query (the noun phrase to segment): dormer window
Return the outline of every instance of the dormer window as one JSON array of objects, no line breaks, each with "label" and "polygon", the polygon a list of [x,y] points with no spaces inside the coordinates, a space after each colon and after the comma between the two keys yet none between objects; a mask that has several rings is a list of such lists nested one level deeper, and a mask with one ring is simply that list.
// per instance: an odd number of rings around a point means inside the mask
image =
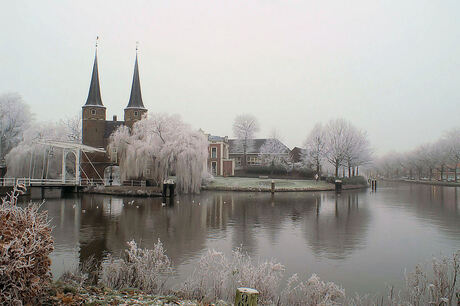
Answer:
[{"label": "dormer window", "polygon": [[134,111],[134,116],[137,117],[138,117],[139,113],[138,111]]},{"label": "dormer window", "polygon": [[91,109],[91,115],[96,115],[96,110],[95,109]]}]

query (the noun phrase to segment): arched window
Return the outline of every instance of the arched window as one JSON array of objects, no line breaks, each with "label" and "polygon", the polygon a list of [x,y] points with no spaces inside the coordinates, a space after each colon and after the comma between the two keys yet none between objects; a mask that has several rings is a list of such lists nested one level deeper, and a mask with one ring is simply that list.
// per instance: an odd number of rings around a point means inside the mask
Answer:
[{"label": "arched window", "polygon": [[91,115],[96,115],[96,110],[95,109],[91,109]]}]

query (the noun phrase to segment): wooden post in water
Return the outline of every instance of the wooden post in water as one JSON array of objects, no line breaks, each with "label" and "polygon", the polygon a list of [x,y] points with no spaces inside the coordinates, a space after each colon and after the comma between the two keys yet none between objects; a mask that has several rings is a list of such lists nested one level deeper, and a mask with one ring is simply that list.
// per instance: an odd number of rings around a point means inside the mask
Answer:
[{"label": "wooden post in water", "polygon": [[273,179],[271,182],[271,193],[274,194],[275,192],[275,183]]},{"label": "wooden post in water", "polygon": [[236,292],[235,301],[235,306],[257,306],[259,293],[257,290],[249,288],[237,288]]}]

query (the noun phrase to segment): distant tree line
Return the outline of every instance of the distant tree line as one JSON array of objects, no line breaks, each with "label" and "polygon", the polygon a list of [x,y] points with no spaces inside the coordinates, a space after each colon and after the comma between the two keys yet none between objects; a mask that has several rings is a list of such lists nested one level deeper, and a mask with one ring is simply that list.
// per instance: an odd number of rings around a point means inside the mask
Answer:
[{"label": "distant tree line", "polygon": [[[305,141],[302,156],[301,168],[310,168],[315,171],[318,175],[322,175],[322,167],[326,162],[333,167],[335,176],[339,176],[339,168],[347,169],[348,176],[351,177],[359,174],[359,167],[369,164],[372,160],[372,151],[366,131],[360,129],[356,127],[350,122],[344,119],[335,119],[330,121],[325,125],[317,123]],[[287,169],[294,168],[294,161],[290,159],[285,147],[280,140],[278,134],[274,133],[275,134],[268,138],[260,149],[259,156],[261,166],[277,168],[284,167]],[[242,147],[243,157],[242,166],[246,167],[246,156],[251,142],[259,128],[258,120],[252,115],[245,114],[236,117],[233,127],[234,135],[238,140]]]},{"label": "distant tree line", "polygon": [[431,143],[427,143],[419,146],[413,150],[401,153],[397,152],[391,152],[383,156],[376,162],[375,169],[378,174],[390,178],[401,178],[420,179],[425,178],[429,180],[433,180],[436,173],[436,178],[443,181],[451,179],[457,182],[458,180],[457,176],[460,159],[460,128],[454,128],[444,133],[445,134],[437,140]]}]

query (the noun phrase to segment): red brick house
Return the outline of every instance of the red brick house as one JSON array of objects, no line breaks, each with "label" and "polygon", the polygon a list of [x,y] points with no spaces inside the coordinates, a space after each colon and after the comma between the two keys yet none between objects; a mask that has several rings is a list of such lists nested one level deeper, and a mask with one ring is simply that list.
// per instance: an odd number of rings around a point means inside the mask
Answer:
[{"label": "red brick house", "polygon": [[214,176],[234,176],[235,163],[233,159],[229,159],[229,148],[228,137],[215,136],[207,134],[208,140],[208,158],[207,163],[208,171]]}]

